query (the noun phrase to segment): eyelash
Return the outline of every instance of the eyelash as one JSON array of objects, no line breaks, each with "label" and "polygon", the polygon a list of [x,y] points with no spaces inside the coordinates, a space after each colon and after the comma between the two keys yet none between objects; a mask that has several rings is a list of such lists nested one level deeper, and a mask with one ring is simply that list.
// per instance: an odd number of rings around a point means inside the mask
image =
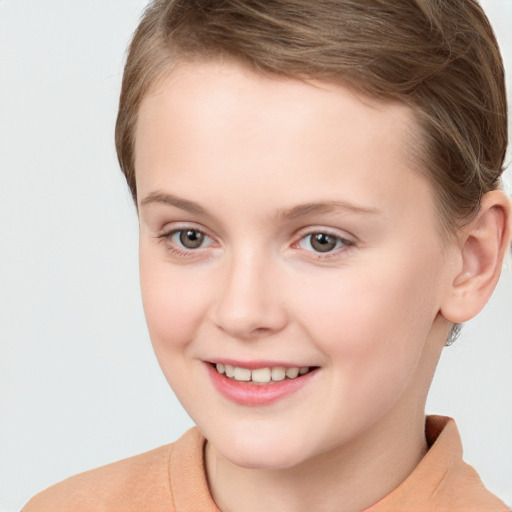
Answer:
[{"label": "eyelash", "polygon": [[209,236],[202,230],[195,227],[190,226],[186,226],[178,229],[174,229],[166,231],[158,235],[159,242],[166,243],[166,250],[172,254],[181,257],[191,257],[195,256],[197,252],[204,247],[199,247],[195,249],[187,248],[181,248],[172,242],[172,236],[188,231],[192,231],[209,239],[214,240]]},{"label": "eyelash", "polygon": [[[292,248],[299,248],[307,252],[314,254],[314,259],[325,259],[339,256],[340,251],[344,252],[355,246],[355,242],[339,235],[333,233],[325,229],[319,229],[317,230],[311,230],[300,234],[300,238],[292,244]],[[160,242],[166,243],[166,250],[179,257],[192,257],[197,256],[200,250],[206,248],[202,246],[195,248],[181,248],[172,242],[172,238],[177,235],[186,231],[192,231],[200,235],[213,241],[213,239],[202,230],[191,226],[186,226],[178,229],[174,229],[163,232],[157,236]],[[311,238],[315,235],[325,235],[334,239],[337,245],[341,243],[341,246],[325,252],[305,249],[300,247],[300,242],[310,239],[309,243],[311,246]]]},{"label": "eyelash", "polygon": [[326,229],[319,229],[315,230],[310,230],[304,233],[302,233],[298,241],[291,246],[300,248],[300,243],[309,239],[309,245],[312,246],[312,237],[315,235],[325,235],[335,240],[336,245],[340,244],[340,246],[325,252],[303,249],[304,250],[313,254],[315,259],[324,259],[336,257],[340,255],[340,252],[345,252],[355,245],[355,242],[332,232]]}]

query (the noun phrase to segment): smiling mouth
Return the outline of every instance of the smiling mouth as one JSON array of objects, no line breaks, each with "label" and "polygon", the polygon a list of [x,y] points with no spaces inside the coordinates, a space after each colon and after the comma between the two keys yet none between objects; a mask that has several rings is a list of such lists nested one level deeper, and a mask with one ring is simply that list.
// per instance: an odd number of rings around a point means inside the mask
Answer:
[{"label": "smiling mouth", "polygon": [[289,367],[287,368],[279,366],[275,367],[267,367],[251,369],[234,366],[227,364],[217,363],[212,365],[220,375],[224,376],[231,380],[235,381],[244,382],[249,384],[262,385],[280,382],[287,380],[292,380],[305,375],[312,371],[317,367]]}]

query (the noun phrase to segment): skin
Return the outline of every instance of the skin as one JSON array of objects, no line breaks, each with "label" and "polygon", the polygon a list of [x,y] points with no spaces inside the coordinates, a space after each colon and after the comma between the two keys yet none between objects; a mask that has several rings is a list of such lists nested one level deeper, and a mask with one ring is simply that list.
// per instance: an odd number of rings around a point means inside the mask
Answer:
[{"label": "skin", "polygon": [[[404,480],[425,453],[424,406],[428,389],[451,324],[475,313],[466,304],[472,295],[471,278],[498,263],[501,256],[481,258],[479,240],[470,228],[443,246],[431,186],[415,168],[407,150],[409,136],[417,128],[410,110],[401,104],[379,103],[343,86],[258,75],[236,63],[223,61],[179,65],[142,101],[136,135],[136,172],[140,229],[140,267],[143,301],[152,343],[163,371],[180,401],[207,438],[206,458],[207,474],[213,498],[224,512],[237,510],[356,511],[372,505]],[[208,372],[208,362],[227,357],[241,361],[269,360],[319,368],[304,388],[270,405],[250,407],[229,402],[212,385]],[[505,238],[508,207],[502,196],[493,196],[483,215],[484,233],[500,232]],[[199,230],[206,235],[200,248],[188,249],[180,243],[179,229]],[[328,233],[337,241],[334,250],[320,254],[311,244],[310,233]],[[496,271],[489,270],[484,293],[497,281]],[[473,309],[484,306],[483,292],[473,302]]]}]

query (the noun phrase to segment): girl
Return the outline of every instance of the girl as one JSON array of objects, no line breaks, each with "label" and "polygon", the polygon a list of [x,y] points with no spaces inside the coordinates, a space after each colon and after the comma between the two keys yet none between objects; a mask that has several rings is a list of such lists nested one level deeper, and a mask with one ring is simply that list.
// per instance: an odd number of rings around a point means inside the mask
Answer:
[{"label": "girl", "polygon": [[140,275],[145,313],[155,352],[166,378],[197,426],[173,444],[72,478],[33,498],[25,510],[285,511],[289,510],[362,511],[506,511],[507,506],[485,489],[476,472],[462,461],[460,439],[452,419],[424,416],[427,393],[443,346],[454,339],[461,325],[481,311],[495,287],[510,240],[510,200],[498,189],[507,143],[506,106],[502,63],[492,31],[478,4],[471,0],[438,2],[324,1],[281,0],[277,2],[156,0],[149,6],[134,36],[126,65],[116,130],[117,155],[138,209],[140,228]]}]

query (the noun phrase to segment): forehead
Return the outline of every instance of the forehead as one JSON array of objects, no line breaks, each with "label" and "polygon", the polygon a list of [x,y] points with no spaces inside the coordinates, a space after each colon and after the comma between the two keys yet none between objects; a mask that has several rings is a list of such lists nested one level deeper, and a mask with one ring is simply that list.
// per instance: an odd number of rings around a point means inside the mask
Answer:
[{"label": "forehead", "polygon": [[338,114],[362,125],[386,125],[395,129],[400,128],[399,132],[381,132],[381,137],[404,136],[404,128],[409,133],[417,127],[412,110],[403,103],[378,100],[347,84],[315,80],[301,80],[289,77],[258,73],[233,60],[182,62],[176,65],[159,80],[142,101],[138,116],[139,128],[147,114],[154,116],[157,111],[163,116],[172,111],[183,116],[179,119],[182,129],[192,126],[195,131],[202,127],[193,125],[196,116],[204,121],[207,116],[218,122],[234,113],[241,124],[264,122],[271,123],[283,117],[301,124],[308,123],[313,127],[318,123],[339,121]]},{"label": "forehead", "polygon": [[[187,181],[194,181],[194,191],[207,190],[224,178],[226,188],[252,188],[255,195],[261,182],[272,184],[272,189],[279,190],[282,202],[293,192],[296,201],[311,199],[307,195],[322,187],[322,195],[330,186],[371,204],[379,203],[388,192],[401,188],[406,191],[410,185],[428,187],[421,176],[412,170],[415,164],[408,147],[417,128],[412,111],[404,104],[378,101],[345,86],[318,81],[306,82],[289,78],[257,74],[238,64],[230,62],[208,62],[180,65],[167,75],[142,102],[137,128],[135,166],[139,198],[162,187],[178,188]],[[265,195],[269,200],[273,192],[267,189]]]}]

